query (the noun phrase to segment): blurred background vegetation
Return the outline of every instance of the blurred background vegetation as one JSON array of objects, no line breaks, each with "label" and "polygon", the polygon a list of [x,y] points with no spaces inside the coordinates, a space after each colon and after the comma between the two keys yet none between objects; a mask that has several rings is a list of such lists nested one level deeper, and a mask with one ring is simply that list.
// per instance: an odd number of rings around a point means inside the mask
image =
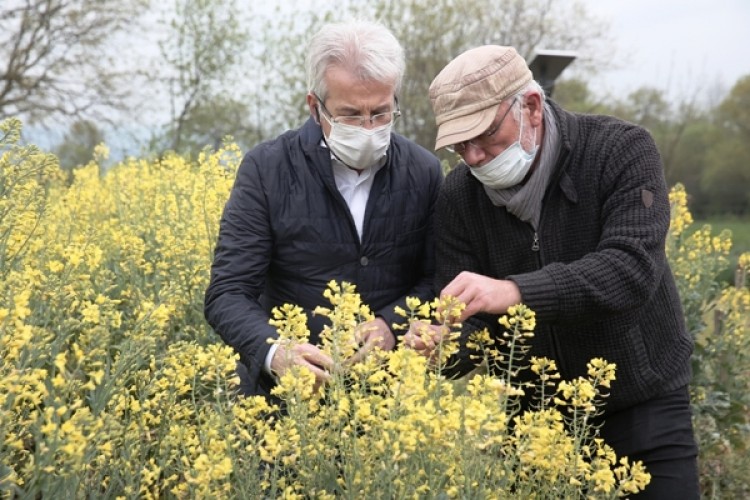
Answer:
[{"label": "blurred background vegetation", "polygon": [[654,85],[645,85],[626,95],[601,95],[596,75],[613,66],[613,45],[606,22],[586,10],[585,2],[552,0],[414,0],[247,2],[236,0],[5,0],[0,8],[0,118],[21,117],[27,136],[45,137],[67,171],[90,161],[95,145],[106,141],[115,161],[123,156],[163,155],[167,150],[193,155],[207,145],[216,148],[229,135],[244,149],[298,125],[306,118],[304,48],[310,34],[323,23],[357,16],[380,19],[391,28],[407,50],[407,73],[400,99],[403,115],[397,126],[399,132],[432,150],[435,126],[426,91],[432,79],[449,60],[466,48],[489,43],[513,45],[529,60],[540,47],[575,51],[578,57],[556,83],[553,98],[569,110],[613,114],[649,128],[662,152],[668,184],[683,183],[689,195],[691,211],[698,220],[732,224],[737,248],[750,248],[750,93],[750,75],[738,79],[728,91],[708,91],[697,84],[695,92],[676,101]]}]

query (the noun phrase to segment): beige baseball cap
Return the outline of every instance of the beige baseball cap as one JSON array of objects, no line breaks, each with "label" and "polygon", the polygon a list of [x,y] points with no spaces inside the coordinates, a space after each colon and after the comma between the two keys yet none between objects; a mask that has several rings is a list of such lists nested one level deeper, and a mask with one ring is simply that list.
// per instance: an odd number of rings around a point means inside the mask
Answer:
[{"label": "beige baseball cap", "polygon": [[469,49],[455,58],[436,76],[429,88],[429,95],[438,128],[435,147],[436,150],[474,138],[483,133],[490,125],[496,115],[499,104],[507,98],[516,94],[532,81],[532,73],[525,61],[513,47],[490,45]]}]

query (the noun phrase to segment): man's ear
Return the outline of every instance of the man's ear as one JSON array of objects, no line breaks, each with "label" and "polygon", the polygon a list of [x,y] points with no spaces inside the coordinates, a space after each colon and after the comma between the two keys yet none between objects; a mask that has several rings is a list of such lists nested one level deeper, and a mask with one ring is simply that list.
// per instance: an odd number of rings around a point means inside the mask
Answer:
[{"label": "man's ear", "polygon": [[312,92],[309,92],[306,97],[306,101],[311,115],[316,122],[320,125],[320,118],[317,98],[316,98]]},{"label": "man's ear", "polygon": [[524,103],[529,111],[529,119],[530,123],[533,127],[537,127],[541,125],[543,118],[543,107],[541,95],[536,91],[531,91],[524,95]]}]

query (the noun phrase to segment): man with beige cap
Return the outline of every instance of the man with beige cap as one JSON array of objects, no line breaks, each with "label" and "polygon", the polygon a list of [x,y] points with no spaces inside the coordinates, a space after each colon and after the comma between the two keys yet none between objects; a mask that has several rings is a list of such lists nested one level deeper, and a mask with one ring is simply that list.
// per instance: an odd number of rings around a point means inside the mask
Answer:
[{"label": "man with beige cap", "polygon": [[[597,356],[617,365],[617,374],[604,410],[602,436],[620,455],[644,462],[653,479],[640,498],[698,498],[697,449],[692,429],[688,386],[691,376],[692,340],[686,330],[680,301],[665,253],[665,239],[670,221],[670,208],[660,155],[647,130],[612,117],[568,113],[546,97],[521,56],[511,47],[489,45],[468,50],[449,63],[432,82],[429,92],[438,128],[435,148],[450,148],[463,158],[444,181],[436,208],[436,290],[465,302],[462,341],[472,331],[487,328],[496,338],[503,334],[497,319],[513,304],[524,303],[536,312],[537,324],[529,355],[554,359],[565,381],[586,375],[586,363]],[[462,347],[452,374],[463,374],[475,367],[466,348]],[[406,341],[429,357],[435,345],[410,331]]]}]

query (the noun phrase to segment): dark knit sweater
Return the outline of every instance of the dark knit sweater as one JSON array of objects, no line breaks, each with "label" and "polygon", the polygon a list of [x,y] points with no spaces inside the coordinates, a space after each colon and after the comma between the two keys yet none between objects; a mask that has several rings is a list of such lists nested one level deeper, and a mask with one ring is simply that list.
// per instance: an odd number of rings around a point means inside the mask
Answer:
[{"label": "dark knit sweater", "polygon": [[[618,365],[606,410],[612,411],[633,405],[687,384],[691,378],[690,361],[692,342],[686,331],[678,294],[665,254],[665,240],[670,220],[670,208],[660,155],[650,135],[645,129],[612,117],[571,114],[550,101],[561,136],[561,153],[543,202],[538,232],[489,200],[481,183],[469,173],[467,165],[461,163],[447,177],[438,200],[436,236],[437,291],[464,270],[495,278],[513,280],[519,287],[523,302],[537,313],[537,325],[530,355],[554,358],[564,380],[586,375],[586,363],[596,356]],[[479,314],[465,322],[465,332],[488,326],[495,336],[502,332],[495,315]],[[464,348],[455,371],[462,373],[473,367]]]}]

